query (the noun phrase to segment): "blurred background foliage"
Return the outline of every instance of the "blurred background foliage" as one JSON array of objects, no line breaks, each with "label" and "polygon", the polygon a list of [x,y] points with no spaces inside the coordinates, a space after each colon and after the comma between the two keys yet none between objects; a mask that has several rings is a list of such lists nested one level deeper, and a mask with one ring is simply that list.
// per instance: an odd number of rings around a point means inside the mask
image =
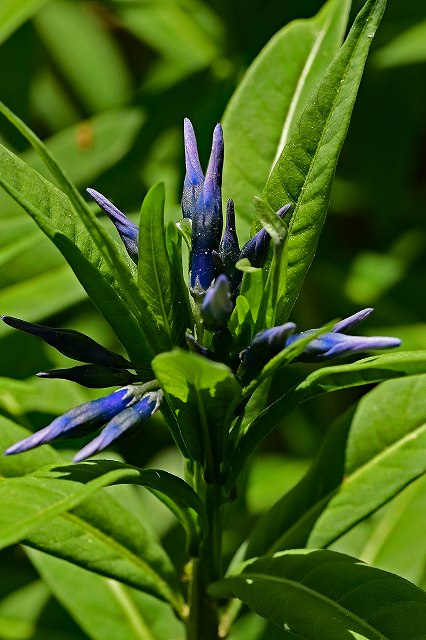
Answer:
[{"label": "blurred background foliage", "polygon": [[[127,0],[2,0],[0,4],[0,98],[40,135],[82,192],[88,185],[100,191],[135,219],[148,187],[160,180],[166,183],[168,219],[180,218],[180,194],[184,171],[182,135],[182,117],[189,116],[196,127],[202,164],[207,161],[212,130],[246,69],[274,33],[291,20],[312,16],[323,4],[322,0]],[[292,316],[302,330],[372,305],[377,310],[364,331],[401,336],[406,349],[426,348],[425,292],[426,100],[426,5],[424,0],[389,0],[384,19],[375,39],[338,169],[328,218],[315,261]],[[4,192],[0,193],[0,312],[31,321],[80,329],[113,349],[116,341],[58,252],[22,211]],[[314,401],[293,413],[263,448],[246,477],[247,492],[234,506],[225,544],[231,554],[256,517],[304,473],[331,421],[357,399],[359,392],[343,392]],[[72,406],[100,394],[65,381],[44,381],[33,378],[35,371],[69,365],[62,356],[34,338],[0,327],[0,412],[31,428],[38,428]],[[12,548],[0,555],[0,640],[36,638],[85,638],[49,594],[19,550]],[[339,541],[336,546],[425,585],[426,544],[422,550],[412,540],[406,516],[426,512],[425,482],[419,480],[382,511]],[[155,417],[143,432],[119,448],[129,463],[162,467],[180,474],[180,461],[159,418]],[[142,511],[166,544],[178,549],[182,541],[169,516],[156,501],[133,488],[113,488],[128,501],[140,493]],[[2,119],[0,123],[0,140],[42,173],[46,171],[23,139]],[[275,638],[258,618],[258,638]],[[301,374],[297,366],[289,372],[287,382]],[[26,603],[27,618],[21,618],[22,603]],[[363,2],[353,1],[354,14]]]}]

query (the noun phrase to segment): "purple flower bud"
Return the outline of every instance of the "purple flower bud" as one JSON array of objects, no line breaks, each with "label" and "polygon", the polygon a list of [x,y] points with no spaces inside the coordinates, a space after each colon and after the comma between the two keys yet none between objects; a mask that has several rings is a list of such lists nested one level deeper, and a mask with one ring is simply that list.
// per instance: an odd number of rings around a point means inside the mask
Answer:
[{"label": "purple flower bud", "polygon": [[186,173],[184,181],[182,200],[181,204],[182,206],[183,217],[193,219],[196,204],[203,188],[204,182],[204,178],[199,159],[196,139],[194,130],[192,124],[189,119],[184,118],[184,137],[185,155]]},{"label": "purple flower bud", "polygon": [[132,431],[137,428],[144,422],[157,410],[161,403],[162,399],[162,391],[158,392],[149,392],[140,400],[134,404],[126,408],[112,418],[97,437],[90,442],[74,456],[74,462],[79,462],[103,450],[124,434]]},{"label": "purple flower bud", "polygon": [[223,328],[227,323],[232,313],[234,306],[231,297],[230,282],[226,275],[222,274],[216,278],[213,286],[208,289],[202,303],[201,310],[201,316],[205,325],[208,329],[215,330]]},{"label": "purple flower bud", "polygon": [[74,438],[96,430],[126,408],[134,398],[132,387],[120,389],[109,395],[76,407],[54,420],[51,424],[7,449],[4,455],[9,455],[23,452],[60,438]]},{"label": "purple flower bud", "polygon": [[[355,336],[338,333],[334,331],[324,334],[312,340],[306,347],[302,355],[299,359],[305,361],[320,361],[363,351],[395,348],[401,345],[401,340],[393,337],[367,336]],[[313,332],[312,330],[289,336],[287,344],[291,344]]]},{"label": "purple flower bud", "polygon": [[219,254],[223,267],[231,282],[231,286],[233,290],[240,284],[242,277],[242,272],[234,267],[239,258],[240,254],[239,242],[236,230],[234,206],[232,199],[229,199],[227,203],[226,216],[226,222],[224,234],[219,247]]},{"label": "purple flower bud", "polygon": [[59,329],[37,324],[33,324],[20,319],[2,315],[2,319],[7,325],[24,332],[39,337],[51,346],[55,348],[64,355],[79,361],[116,368],[123,368],[132,367],[131,363],[122,356],[107,349],[89,337],[75,330],[67,329]]},{"label": "purple flower bud", "polygon": [[138,262],[138,240],[139,230],[137,226],[131,221],[116,207],[105,197],[94,189],[88,188],[86,190],[103,210],[108,216],[115,226],[120,236],[131,259],[137,264]]},{"label": "purple flower bud", "polygon": [[[376,336],[370,337],[346,335],[344,332],[356,326],[371,314],[373,310],[372,308],[366,308],[340,321],[334,325],[331,331],[315,338],[306,346],[302,355],[297,359],[310,362],[320,361],[357,352],[372,350],[377,350],[393,348],[400,346],[402,340],[392,337],[384,337]],[[313,329],[292,335],[287,339],[287,346],[303,338],[315,333],[319,329]]]},{"label": "purple flower bud", "polygon": [[222,127],[218,124],[214,129],[212,147],[209,162],[202,191],[198,197],[192,215],[192,245],[191,268],[191,288],[194,293],[200,295],[208,289],[215,276],[215,270],[212,251],[218,251],[223,227],[221,196],[221,185],[224,149],[223,143]]},{"label": "purple flower bud", "polygon": [[335,333],[346,333],[347,330],[351,329],[356,326],[369,316],[374,310],[373,308],[366,308],[340,321],[333,326],[332,331]]},{"label": "purple flower bud", "polygon": [[[270,236],[263,227],[259,232],[254,235],[243,247],[240,254],[239,259],[247,258],[250,262],[251,266],[259,268],[262,267],[266,259],[270,242]],[[277,213],[282,219],[285,216],[291,207],[291,203],[290,203],[283,206]]]},{"label": "purple flower bud", "polygon": [[90,388],[102,388],[114,386],[124,386],[136,381],[138,379],[127,370],[99,365],[84,365],[82,366],[53,370],[41,372],[36,374],[39,378],[60,379],[64,379],[75,382],[83,386]]},{"label": "purple flower bud", "polygon": [[293,322],[288,322],[282,325],[261,331],[255,335],[248,347],[241,353],[240,357],[243,367],[248,370],[253,374],[262,369],[266,363],[280,352],[286,345],[290,335],[295,330],[296,326]]}]

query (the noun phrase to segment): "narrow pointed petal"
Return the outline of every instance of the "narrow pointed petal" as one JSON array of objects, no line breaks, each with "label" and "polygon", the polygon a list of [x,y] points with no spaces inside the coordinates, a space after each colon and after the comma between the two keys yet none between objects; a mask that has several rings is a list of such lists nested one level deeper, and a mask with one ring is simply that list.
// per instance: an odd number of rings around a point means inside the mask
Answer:
[{"label": "narrow pointed petal", "polygon": [[214,331],[223,328],[227,323],[232,313],[234,307],[231,296],[230,281],[226,275],[222,274],[216,278],[213,286],[207,291],[202,303],[201,310],[201,316],[206,327]]},{"label": "narrow pointed petal", "polygon": [[183,192],[181,205],[184,218],[193,218],[196,203],[202,191],[204,183],[204,178],[199,159],[196,138],[192,124],[188,118],[184,118],[184,135],[185,157],[186,172],[184,182]]},{"label": "narrow pointed petal", "polygon": [[85,189],[97,203],[102,210],[106,213],[115,226],[122,240],[127,252],[133,261],[137,264],[138,260],[138,237],[139,231],[137,225],[128,219],[120,210],[101,194],[95,190],[90,188]]},{"label": "narrow pointed petal", "polygon": [[223,225],[221,195],[221,187],[223,160],[223,138],[221,126],[217,125],[214,130],[211,154],[202,191],[195,205],[192,217],[192,246],[191,269],[191,289],[194,296],[201,296],[208,289],[215,276],[215,267],[212,252],[219,249]]},{"label": "narrow pointed petal", "polygon": [[107,396],[84,404],[74,408],[56,419],[49,425],[41,430],[8,448],[4,453],[7,455],[23,452],[54,440],[58,438],[68,438],[79,437],[84,434],[95,430],[104,424],[121,411],[125,409],[132,400],[132,395],[127,388],[117,390],[117,391]]},{"label": "narrow pointed petal", "polygon": [[240,254],[239,242],[236,230],[234,204],[231,198],[227,201],[226,216],[226,221],[224,234],[219,247],[219,255],[226,273],[230,279],[231,283],[231,287],[233,290],[240,284],[242,277],[242,272],[234,267],[239,258]]},{"label": "narrow pointed petal", "polygon": [[373,308],[366,308],[340,321],[334,325],[332,331],[336,333],[344,333],[349,330],[356,326],[366,319],[374,310]]},{"label": "narrow pointed petal", "polygon": [[99,365],[84,365],[75,367],[40,372],[36,374],[39,378],[59,379],[63,379],[75,382],[88,388],[104,388],[114,386],[124,386],[136,381],[136,377],[127,370]]},{"label": "narrow pointed petal", "polygon": [[119,414],[112,418],[98,436],[77,453],[74,458],[74,462],[79,462],[90,457],[106,448],[113,442],[123,435],[138,427],[149,418],[152,414],[159,406],[161,402],[162,396],[161,392],[150,392],[137,402],[119,413]]},{"label": "narrow pointed petal", "polygon": [[30,323],[20,319],[8,316],[1,316],[1,319],[9,326],[29,334],[40,338],[66,356],[82,362],[118,368],[127,367],[133,368],[131,363],[121,356],[107,349],[91,338],[78,331],[69,329],[59,329],[47,326]]}]

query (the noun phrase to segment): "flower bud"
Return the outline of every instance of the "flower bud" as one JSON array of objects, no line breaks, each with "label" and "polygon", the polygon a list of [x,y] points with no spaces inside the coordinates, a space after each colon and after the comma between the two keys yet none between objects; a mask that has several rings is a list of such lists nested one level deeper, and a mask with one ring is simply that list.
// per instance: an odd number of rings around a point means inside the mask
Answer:
[{"label": "flower bud", "polygon": [[85,189],[97,203],[102,210],[106,213],[115,226],[131,259],[137,264],[138,262],[138,239],[139,231],[138,227],[123,214],[120,210],[101,194],[95,190],[90,188]]},{"label": "flower bud", "polygon": [[231,297],[231,293],[229,279],[224,274],[220,274],[216,279],[212,287],[207,291],[202,303],[201,310],[201,316],[206,327],[214,331],[223,328],[227,323],[233,311],[233,303]]}]

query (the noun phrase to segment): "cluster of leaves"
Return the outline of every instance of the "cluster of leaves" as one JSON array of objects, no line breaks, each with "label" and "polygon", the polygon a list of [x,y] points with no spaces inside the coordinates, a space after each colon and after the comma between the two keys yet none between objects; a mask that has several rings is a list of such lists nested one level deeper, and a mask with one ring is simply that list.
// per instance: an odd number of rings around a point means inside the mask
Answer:
[{"label": "cluster of leaves", "polygon": [[[26,210],[58,248],[132,360],[153,368],[167,395],[169,410],[165,417],[177,445],[185,457],[204,463],[206,442],[220,428],[232,433],[225,455],[226,487],[230,491],[255,447],[278,425],[286,413],[322,393],[403,376],[408,378],[384,382],[331,428],[316,460],[303,480],[266,512],[234,559],[232,574],[212,587],[212,593],[221,598],[235,597],[281,629],[279,637],[330,638],[421,638],[424,631],[425,593],[396,576],[367,567],[337,551],[317,551],[341,541],[344,536],[424,473],[425,405],[425,352],[404,352],[321,369],[302,378],[284,394],[282,385],[272,405],[264,402],[273,374],[288,364],[298,351],[282,353],[265,367],[249,388],[241,390],[229,368],[183,351],[168,351],[182,340],[189,323],[189,304],[182,267],[181,244],[174,222],[167,223],[164,236],[164,187],[153,187],[144,200],[140,225],[140,265],[137,271],[42,142],[3,105],[0,110],[38,152],[50,174],[48,180],[23,159],[1,146],[1,186]],[[2,547],[24,540],[29,558],[52,591],[89,637],[163,638],[183,635],[184,596],[176,567],[139,514],[130,490],[120,503],[99,488],[114,485],[139,485],[147,488],[171,510],[185,531],[189,554],[197,554],[207,522],[203,504],[189,485],[172,474],[111,461],[69,466],[52,448],[1,461],[0,538]],[[285,253],[274,259],[278,282],[265,290],[282,294],[279,307],[263,303],[266,322],[279,324],[288,317],[311,263],[328,207],[333,175],[346,132],[370,43],[384,10],[384,0],[368,0],[341,49],[351,2],[330,0],[315,18],[291,24],[277,34],[251,67],[229,105],[223,120],[227,151],[224,179],[225,195],[234,197],[238,214],[251,222],[252,195],[260,195],[275,210],[290,200],[294,204]],[[56,274],[42,271],[36,292],[38,304],[48,291],[47,308],[34,308],[32,320],[80,301],[81,291],[55,256]],[[79,135],[94,136],[109,149],[109,137],[120,136],[122,155],[140,124],[141,112],[106,111],[89,129],[80,128]],[[236,338],[255,329],[264,273],[249,271],[230,325]],[[0,620],[12,638],[12,621],[20,600],[34,603],[19,637],[28,638],[47,597],[42,585],[35,583],[29,596],[19,591],[0,603]],[[10,398],[22,400],[21,411],[60,412],[67,398],[43,405],[43,397],[19,394],[19,384],[5,380],[3,386],[5,414],[19,416]],[[252,615],[241,609],[233,602],[223,613],[222,630],[237,638],[251,627],[250,638],[272,637]],[[177,4],[157,13],[148,2],[146,10],[155,14],[151,21],[135,20],[135,8],[116,2],[122,21],[135,29],[151,28],[155,39],[156,19],[175,26],[174,15],[188,16]],[[59,2],[35,18],[47,47],[59,45],[51,37],[68,10],[67,29],[75,16],[70,3]],[[212,61],[213,53],[198,62],[190,55],[187,68],[181,56],[189,50],[174,43],[171,58],[179,51],[175,69],[158,68],[155,83],[168,82],[166,71],[180,77]],[[108,78],[116,84],[103,99],[98,90],[81,93],[99,109],[116,105],[96,102],[128,92],[121,70]],[[5,448],[29,432],[22,427],[2,417],[1,446]],[[19,285],[7,313],[28,316],[12,307],[25,299],[26,283]],[[249,401],[236,425],[230,422],[241,392]],[[273,221],[264,205],[257,212],[274,239]],[[287,63],[286,77],[272,82],[270,70],[281,66]],[[92,154],[110,164],[117,158],[97,147]],[[371,552],[375,532],[366,544],[368,558],[374,560],[383,546]],[[13,247],[16,255],[32,242],[36,232]],[[419,566],[413,580],[424,587],[425,572]],[[399,509],[408,509],[417,496],[413,491]],[[58,151],[69,149],[70,137],[58,142]],[[363,557],[362,544],[354,540],[354,554]],[[68,70],[75,91],[82,80]],[[80,179],[87,180],[91,170],[80,166]],[[41,3],[26,3],[33,12]],[[169,36],[159,46],[172,46]]]}]

